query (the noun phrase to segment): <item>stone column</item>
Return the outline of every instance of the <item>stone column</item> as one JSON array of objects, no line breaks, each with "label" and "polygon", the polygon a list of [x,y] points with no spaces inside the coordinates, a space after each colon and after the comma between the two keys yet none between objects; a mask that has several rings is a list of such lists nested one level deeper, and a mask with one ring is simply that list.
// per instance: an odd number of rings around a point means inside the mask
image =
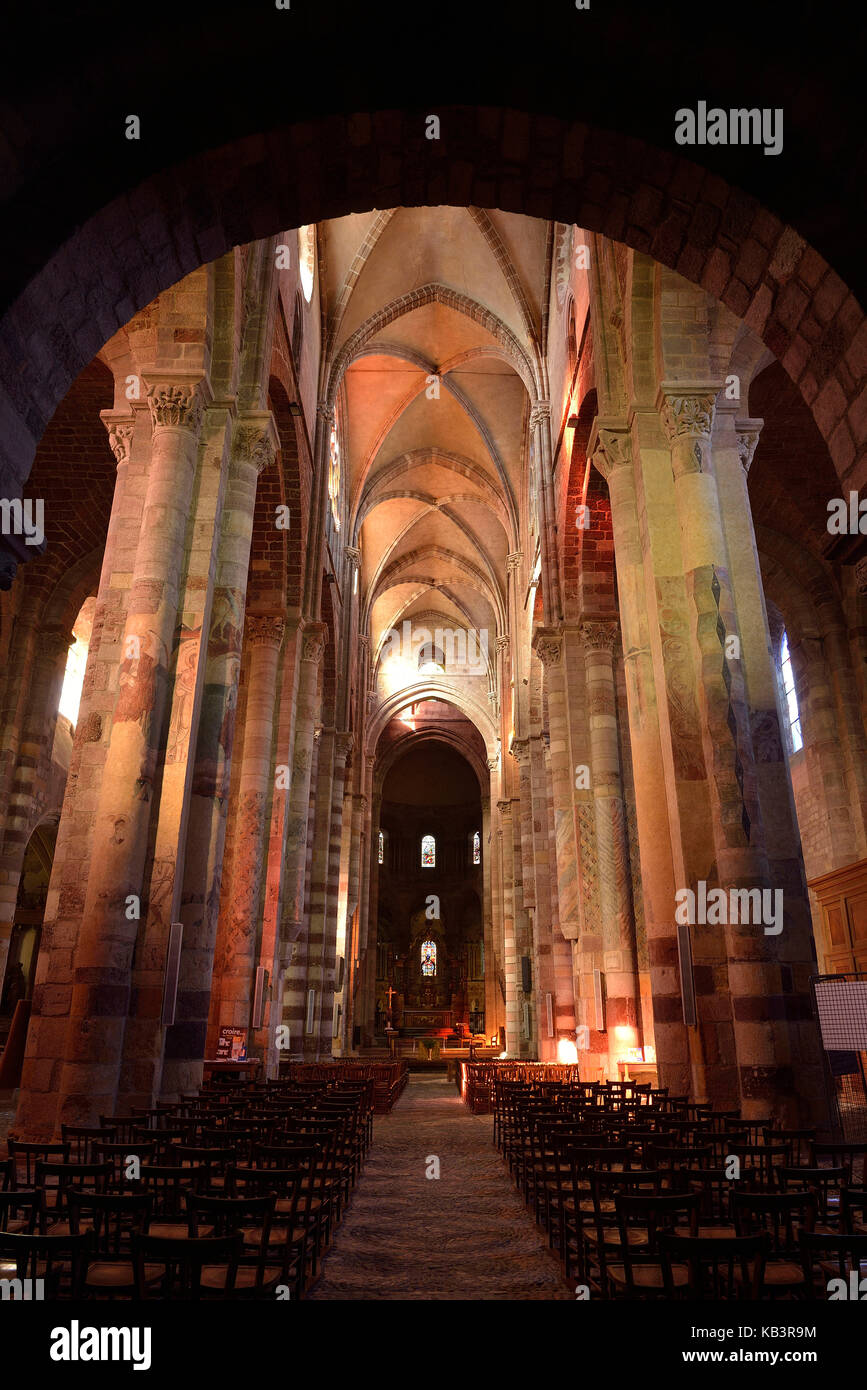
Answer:
[{"label": "stone column", "polygon": [[229,901],[222,903],[218,930],[211,1012],[212,1050],[214,1054],[221,1026],[250,1027],[254,970],[258,957],[258,940],[261,930],[269,810],[274,787],[273,750],[275,708],[279,661],[285,626],[282,616],[247,614],[243,643],[249,654],[246,703],[236,816],[233,827],[235,846]]},{"label": "stone column", "polygon": [[549,401],[537,401],[532,407],[529,426],[536,431],[539,474],[542,486],[540,523],[541,527],[542,582],[544,621],[549,625],[558,623],[563,616],[560,588],[556,526],[556,506],[553,494],[553,468],[551,430],[551,409]]},{"label": "stone column", "polygon": [[[334,738],[331,789],[331,808],[325,905],[323,917],[322,959],[319,981],[319,1056],[326,1058],[331,1057],[333,1048],[333,1009],[336,957],[340,856],[342,833],[346,763],[353,747],[353,734],[345,731],[336,733]],[[311,916],[311,936],[314,923]]]},{"label": "stone column", "polygon": [[[623,647],[647,943],[653,1002],[655,1044],[659,1082],[674,1094],[689,1093],[692,1075],[691,1031],[684,1024],[680,984],[677,933],[674,917],[676,882],[672,849],[675,842],[669,820],[669,796],[663,750],[663,728],[667,714],[664,686],[658,698],[651,637],[644,552],[633,461],[632,443],[625,421],[614,426],[599,420],[587,449],[609,486],[617,570],[619,610]],[[674,753],[674,767],[691,766],[684,713],[681,742]]]},{"label": "stone column", "polygon": [[290,1029],[290,1048],[293,1054],[299,1054],[302,1046],[306,1007],[307,953],[303,936],[306,870],[308,816],[311,799],[311,777],[315,730],[319,707],[318,668],[323,655],[328,634],[326,624],[312,623],[304,626],[301,642],[301,660],[290,800],[286,842],[285,885],[281,937],[286,944],[293,947],[286,972],[282,1023]]},{"label": "stone column", "polygon": [[578,863],[573,795],[574,775],[570,743],[562,632],[549,628],[537,628],[533,640],[534,651],[544,666],[545,689],[547,693],[550,740],[550,761],[553,789],[556,844],[555,844],[560,931],[567,940],[578,940],[581,921],[580,890],[580,867]]},{"label": "stone column", "polygon": [[518,764],[520,772],[520,818],[524,907],[532,910],[532,943],[534,1008],[537,1033],[537,1054],[540,1060],[549,1061],[556,1058],[556,1019],[554,1038],[548,1038],[546,994],[552,995],[552,1010],[556,999],[550,920],[550,897],[546,903],[547,881],[538,882],[542,870],[537,871],[536,860],[537,841],[535,835],[536,810],[533,799],[530,739],[512,741],[511,752]]},{"label": "stone column", "polygon": [[163,732],[188,518],[190,513],[203,408],[203,388],[200,380],[173,378],[149,382],[148,400],[153,426],[151,458],[119,669],[119,691],[100,788],[81,930],[75,956],[74,979],[58,1105],[58,1122],[93,1123],[101,1112],[112,1113],[116,1100],[126,1020],[129,1014],[132,960],[138,920],[127,915],[128,898],[142,896],[155,782]]},{"label": "stone column", "polygon": [[637,953],[631,895],[631,882],[616,710],[616,691],[613,656],[617,635],[617,622],[593,620],[582,623],[589,722],[592,783],[594,801],[600,904],[603,930],[601,967],[605,974],[606,1022],[612,1080],[618,1078],[617,1064],[631,1048],[642,1047]]},{"label": "stone column", "polygon": [[[501,830],[489,808],[490,838],[488,857],[490,861],[491,921],[492,954],[490,968],[494,984],[493,994],[494,1020],[489,1026],[486,1018],[486,1029],[489,1036],[505,1025],[505,964],[504,939],[502,865]],[[497,801],[497,789],[500,760],[498,756],[486,760],[490,775],[491,795],[489,799],[489,806]]]},{"label": "stone column", "polygon": [[220,897],[249,564],[258,477],[274,460],[276,443],[271,413],[245,412],[233,429],[216,559],[213,599],[209,616],[204,684],[194,752],[183,869],[183,883],[178,918],[184,929],[174,1023],[164,1031],[161,1096],[169,1098],[200,1085],[206,1044],[220,904]]},{"label": "stone column", "polygon": [[497,802],[500,819],[501,871],[503,910],[503,965],[505,977],[506,999],[505,1009],[506,1049],[510,1058],[523,1056],[518,970],[515,916],[513,800],[503,799]]}]

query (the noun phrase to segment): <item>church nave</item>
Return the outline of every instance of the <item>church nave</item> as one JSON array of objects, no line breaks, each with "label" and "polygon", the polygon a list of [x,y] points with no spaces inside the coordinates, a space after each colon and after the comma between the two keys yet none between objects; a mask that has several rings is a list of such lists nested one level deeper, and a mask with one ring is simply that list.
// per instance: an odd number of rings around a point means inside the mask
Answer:
[{"label": "church nave", "polygon": [[[491,1117],[471,1115],[453,1084],[439,1074],[411,1074],[407,1087],[391,1114],[376,1117],[371,1151],[346,1214],[324,1263],[322,1275],[307,1297],[313,1300],[559,1300],[571,1297],[556,1261],[509,1180],[508,1170],[491,1141]],[[433,1155],[439,1159],[440,1179],[425,1177]]]}]

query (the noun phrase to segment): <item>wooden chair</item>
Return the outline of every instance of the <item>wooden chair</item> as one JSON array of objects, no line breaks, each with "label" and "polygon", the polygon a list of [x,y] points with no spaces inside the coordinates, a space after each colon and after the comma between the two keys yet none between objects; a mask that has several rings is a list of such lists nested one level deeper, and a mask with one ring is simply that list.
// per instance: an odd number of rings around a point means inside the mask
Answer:
[{"label": "wooden chair", "polygon": [[[147,1233],[152,1202],[148,1195],[93,1193],[72,1190],[68,1196],[70,1234],[77,1235],[88,1229],[92,1237],[81,1278],[80,1293],[83,1297],[115,1296],[134,1297],[137,1289],[133,1257],[133,1241],[136,1236]],[[158,1268],[144,1275],[154,1284],[162,1275],[162,1269]]]},{"label": "wooden chair", "polygon": [[[697,1233],[700,1202],[698,1193],[683,1193],[654,1195],[620,1192],[615,1195],[615,1205],[620,1237],[620,1256],[614,1260],[609,1259],[606,1268],[608,1291],[612,1296],[630,1299],[660,1297],[667,1298],[685,1291],[689,1283],[688,1265],[669,1264],[667,1277],[663,1265],[660,1241],[663,1233],[683,1228],[693,1235]],[[636,1241],[630,1238],[633,1231],[637,1231],[640,1239]]]},{"label": "wooden chair", "polygon": [[681,1290],[676,1281],[675,1266],[687,1264],[689,1275],[685,1297],[713,1301],[747,1296],[757,1301],[762,1285],[764,1261],[771,1243],[767,1234],[713,1238],[666,1232],[660,1237],[660,1251],[666,1290],[669,1298]]},{"label": "wooden chair", "polygon": [[214,1237],[178,1239],[147,1234],[133,1237],[133,1257],[137,1297],[142,1300],[154,1297],[171,1300],[192,1301],[208,1298],[233,1298],[236,1275],[242,1253],[243,1239],[240,1234],[225,1238]]},{"label": "wooden chair", "polygon": [[73,1236],[69,1234],[6,1233],[0,1233],[0,1278],[44,1280],[45,1298],[79,1297],[84,1264],[92,1239],[90,1232]]},{"label": "wooden chair", "polygon": [[[257,1197],[237,1197],[194,1195],[187,1197],[190,1239],[200,1236],[200,1217],[207,1223],[204,1228],[218,1237],[226,1238],[238,1235],[243,1239],[235,1278],[234,1295],[240,1298],[273,1297],[281,1284],[296,1288],[292,1266],[291,1245],[287,1240],[274,1239],[273,1221],[276,1198],[273,1193]],[[203,1290],[224,1292],[224,1275],[222,1269],[205,1268],[202,1278]],[[283,1258],[276,1258],[273,1252],[275,1245]]]},{"label": "wooden chair", "polygon": [[182,1240],[187,1236],[186,1196],[188,1192],[198,1193],[205,1173],[204,1169],[193,1166],[141,1164],[140,1184],[132,1189],[152,1198],[151,1219],[148,1234],[154,1238]]},{"label": "wooden chair", "polygon": [[848,1293],[851,1278],[854,1273],[856,1286],[860,1286],[861,1271],[867,1260],[867,1234],[818,1232],[801,1231],[799,1241],[805,1281],[804,1292],[808,1299],[829,1298],[828,1286],[831,1279],[842,1279]]},{"label": "wooden chair", "polygon": [[862,1234],[867,1235],[867,1188],[845,1188],[842,1195],[841,1212],[841,1226],[842,1232],[850,1234]]},{"label": "wooden chair", "polygon": [[44,1195],[42,1189],[0,1191],[0,1232],[19,1234],[30,1234],[37,1233],[44,1233],[42,1216],[44,1203]]},{"label": "wooden chair", "polygon": [[[9,1155],[13,1162],[13,1175],[12,1186],[17,1187],[33,1188],[36,1181],[36,1163],[42,1161],[67,1162],[70,1156],[70,1143],[56,1143],[28,1142],[10,1139],[7,1142]],[[22,1164],[24,1169],[23,1182],[20,1171]]]},{"label": "wooden chair", "polygon": [[811,1190],[816,1197],[817,1209],[817,1223],[829,1231],[839,1229],[842,1196],[849,1171],[847,1167],[783,1167],[776,1168],[775,1173],[780,1192],[786,1193],[795,1190]]},{"label": "wooden chair", "polygon": [[95,1161],[94,1146],[98,1141],[110,1141],[116,1136],[113,1126],[84,1126],[61,1124],[62,1142],[70,1144],[70,1158],[75,1163],[89,1163]]},{"label": "wooden chair", "polygon": [[105,1191],[112,1174],[111,1163],[59,1163],[37,1160],[35,1166],[35,1186],[43,1189],[44,1197],[44,1216],[48,1234],[61,1235],[70,1233],[68,1200],[69,1190],[86,1188],[98,1192]]},{"label": "wooden chair", "polygon": [[[801,1230],[812,1231],[815,1224],[817,1205],[815,1194],[809,1190],[774,1193],[744,1192],[733,1190],[731,1197],[732,1211],[738,1237],[765,1233],[769,1239],[760,1288],[760,1296],[803,1296],[804,1276],[798,1239]],[[747,1269],[749,1287],[753,1282],[753,1268],[748,1264]],[[736,1271],[735,1282],[742,1282]]]}]

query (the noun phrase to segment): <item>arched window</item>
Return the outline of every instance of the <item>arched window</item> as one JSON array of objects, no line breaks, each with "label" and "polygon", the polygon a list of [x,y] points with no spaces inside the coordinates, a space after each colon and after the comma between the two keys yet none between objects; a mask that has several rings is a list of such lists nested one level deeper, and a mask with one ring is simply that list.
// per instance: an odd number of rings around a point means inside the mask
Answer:
[{"label": "arched window", "polygon": [[436,942],[430,939],[423,942],[421,948],[421,963],[422,975],[426,977],[431,977],[436,975],[437,952]]},{"label": "arched window", "polygon": [[384,865],[384,857],[385,841],[384,832],[380,829],[378,836],[378,865]]},{"label": "arched window", "polygon": [[473,864],[478,866],[481,862],[481,845],[479,832],[478,831],[474,833],[472,842]]},{"label": "arched window", "polygon": [[421,674],[446,674],[446,668],[444,652],[431,641],[421,646],[418,653],[418,669]]},{"label": "arched window", "polygon": [[331,506],[332,519],[336,530],[340,530],[340,519],[339,515],[341,474],[340,453],[336,424],[331,430],[328,481],[328,490]]},{"label": "arched window", "polygon": [[780,647],[780,673],[782,684],[792,752],[798,752],[803,746],[803,741],[800,716],[795,685],[795,679],[789,652],[787,634],[783,629]]},{"label": "arched window", "polygon": [[315,227],[312,223],[298,228],[299,271],[301,284],[305,300],[309,303],[312,297],[315,269]]},{"label": "arched window", "polygon": [[421,867],[435,867],[436,861],[436,848],[435,837],[429,834],[422,837],[421,844]]}]

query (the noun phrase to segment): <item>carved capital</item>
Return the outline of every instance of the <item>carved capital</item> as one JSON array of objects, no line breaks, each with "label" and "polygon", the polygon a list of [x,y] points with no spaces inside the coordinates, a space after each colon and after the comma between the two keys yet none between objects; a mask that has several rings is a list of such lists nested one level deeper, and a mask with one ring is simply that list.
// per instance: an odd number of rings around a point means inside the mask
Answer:
[{"label": "carved capital", "polygon": [[350,547],[348,546],[344,548],[344,555],[349,561],[351,566],[355,568],[360,567],[361,551],[358,547]]},{"label": "carved capital", "polygon": [[562,663],[563,635],[556,630],[540,628],[535,634],[532,645],[536,655],[546,668]]},{"label": "carved capital", "polygon": [[312,624],[303,630],[301,660],[318,664],[323,655],[328,636],[327,627],[323,624]]},{"label": "carved capital", "polygon": [[487,759],[487,766],[490,772],[495,773],[499,766],[499,756],[495,756]]},{"label": "carved capital", "polygon": [[279,648],[282,643],[285,631],[285,622],[282,617],[275,615],[254,615],[246,617],[244,638],[247,645]]},{"label": "carved capital", "polygon": [[748,474],[755,452],[764,422],[763,419],[756,418],[736,421],[737,446],[740,460],[746,474]]},{"label": "carved capital", "polygon": [[512,811],[512,801],[508,799],[497,801],[497,807],[502,817],[510,816]]},{"label": "carved capital", "polygon": [[709,439],[713,424],[717,391],[717,386],[680,387],[676,385],[668,386],[663,385],[660,389],[659,402],[661,418],[670,443],[682,438],[695,439]]},{"label": "carved capital", "polygon": [[353,732],[349,731],[342,731],[335,734],[335,756],[338,758],[346,759],[352,751],[355,741]]},{"label": "carved capital", "polygon": [[627,430],[618,430],[606,427],[597,427],[595,434],[596,447],[592,454],[592,462],[604,478],[608,479],[614,470],[632,464],[631,436]]},{"label": "carved capital", "polygon": [[530,427],[535,428],[550,421],[551,413],[550,401],[536,401],[531,408],[530,421]]},{"label": "carved capital", "polygon": [[318,417],[329,426],[333,425],[334,421],[334,408],[333,404],[327,401],[320,401],[317,405],[316,410]]},{"label": "carved capital", "polygon": [[109,436],[109,443],[116,460],[118,467],[128,462],[135,421],[133,416],[119,416],[110,411],[102,411],[100,416]]},{"label": "carved capital", "polygon": [[614,651],[618,633],[618,624],[616,620],[597,620],[583,622],[580,626],[580,633],[586,649],[605,651],[610,653]]},{"label": "carved capital", "polygon": [[364,651],[368,651],[370,647],[370,639],[368,634],[359,634],[357,639],[360,647]]},{"label": "carved capital", "polygon": [[525,738],[523,739],[513,739],[510,748],[510,754],[516,761],[522,767],[529,764],[530,754],[529,739]]},{"label": "carved capital", "polygon": [[163,427],[182,428],[198,434],[201,428],[204,406],[202,381],[159,379],[148,384],[147,400],[154,428]]},{"label": "carved capital", "polygon": [[259,474],[274,463],[277,451],[277,439],[275,427],[270,415],[261,421],[242,420],[237,424],[232,441],[233,453],[238,460],[253,465]]},{"label": "carved capital", "polygon": [[511,553],[507,556],[507,571],[510,575],[517,570],[523,557],[523,553],[519,551]]},{"label": "carved capital", "polygon": [[379,699],[377,689],[372,689],[367,691],[367,706],[369,711],[372,711],[377,705]]},{"label": "carved capital", "polygon": [[496,641],[496,647],[498,652],[506,652],[509,650],[510,642],[510,637],[506,634],[497,636]]}]

